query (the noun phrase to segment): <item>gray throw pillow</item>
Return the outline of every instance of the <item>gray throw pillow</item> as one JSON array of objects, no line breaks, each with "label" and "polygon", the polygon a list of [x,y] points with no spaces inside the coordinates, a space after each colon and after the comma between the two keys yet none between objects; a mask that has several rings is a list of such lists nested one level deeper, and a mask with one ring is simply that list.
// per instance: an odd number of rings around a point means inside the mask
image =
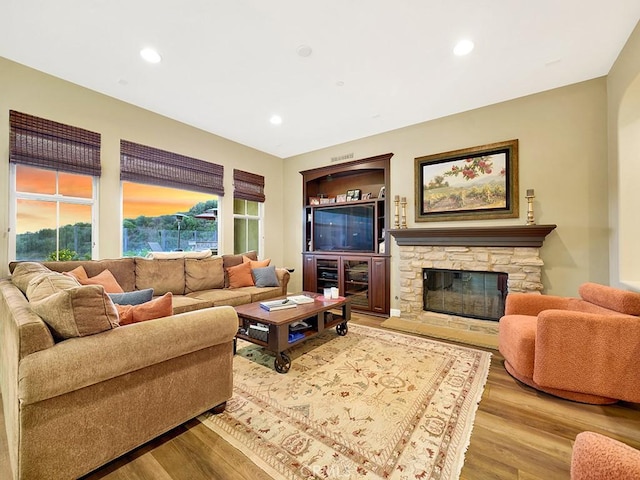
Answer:
[{"label": "gray throw pillow", "polygon": [[138,305],[149,301],[153,299],[154,288],[149,288],[135,291],[120,293],[110,293],[108,294],[114,304],[123,305]]},{"label": "gray throw pillow", "polygon": [[252,269],[252,273],[254,281],[256,287],[275,287],[280,286],[277,276],[275,272],[275,266],[270,266],[266,267]]}]

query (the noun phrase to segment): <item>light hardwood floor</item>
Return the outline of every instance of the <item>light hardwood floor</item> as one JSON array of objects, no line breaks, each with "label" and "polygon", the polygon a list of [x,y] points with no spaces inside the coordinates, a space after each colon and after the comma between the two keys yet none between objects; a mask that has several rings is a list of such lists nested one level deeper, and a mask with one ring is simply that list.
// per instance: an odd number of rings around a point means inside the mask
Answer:
[{"label": "light hardwood floor", "polygon": [[[583,430],[597,431],[618,439],[636,448],[640,448],[640,404],[621,403],[613,406],[596,406],[580,404],[556,398],[520,384],[506,373],[499,352],[491,351],[493,355],[489,376],[477,414],[461,478],[467,480],[499,480],[568,479],[572,444],[576,435]],[[192,420],[88,475],[84,480],[242,480],[271,479],[240,452],[196,420]],[[0,478],[10,478],[3,428],[0,437]],[[381,320],[375,317],[353,314],[352,322],[379,328]]]}]

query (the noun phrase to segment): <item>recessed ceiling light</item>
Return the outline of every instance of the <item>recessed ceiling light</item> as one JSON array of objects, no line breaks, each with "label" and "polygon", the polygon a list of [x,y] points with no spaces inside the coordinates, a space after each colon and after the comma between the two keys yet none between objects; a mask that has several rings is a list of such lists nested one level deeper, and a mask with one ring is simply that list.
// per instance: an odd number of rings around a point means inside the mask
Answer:
[{"label": "recessed ceiling light", "polygon": [[162,59],[159,53],[155,50],[151,48],[145,48],[140,51],[140,53],[141,57],[145,60],[150,63],[159,63]]},{"label": "recessed ceiling light", "polygon": [[274,125],[280,125],[282,122],[282,118],[278,115],[272,115],[270,119],[270,123]]},{"label": "recessed ceiling light", "polygon": [[458,42],[454,48],[453,53],[458,56],[463,56],[469,54],[474,48],[474,43],[469,40],[465,39]]}]

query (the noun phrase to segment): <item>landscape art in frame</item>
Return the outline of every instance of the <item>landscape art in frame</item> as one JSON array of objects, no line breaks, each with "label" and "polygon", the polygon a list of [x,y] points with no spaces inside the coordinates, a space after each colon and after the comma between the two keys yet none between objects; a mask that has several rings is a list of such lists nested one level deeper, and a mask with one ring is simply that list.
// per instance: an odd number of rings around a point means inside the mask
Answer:
[{"label": "landscape art in frame", "polygon": [[485,219],[519,217],[518,188],[518,139],[415,158],[416,192],[415,220],[419,222],[434,221]]}]

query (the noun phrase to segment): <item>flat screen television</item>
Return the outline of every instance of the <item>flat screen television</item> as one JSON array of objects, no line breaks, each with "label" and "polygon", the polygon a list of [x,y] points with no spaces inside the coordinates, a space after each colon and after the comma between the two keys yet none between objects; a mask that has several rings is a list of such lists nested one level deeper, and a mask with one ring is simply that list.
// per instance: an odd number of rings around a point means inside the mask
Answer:
[{"label": "flat screen television", "polygon": [[375,209],[373,205],[346,205],[342,206],[315,208],[313,220],[313,242],[315,251],[343,251],[366,252],[375,252],[375,237],[374,233],[375,221]]}]

